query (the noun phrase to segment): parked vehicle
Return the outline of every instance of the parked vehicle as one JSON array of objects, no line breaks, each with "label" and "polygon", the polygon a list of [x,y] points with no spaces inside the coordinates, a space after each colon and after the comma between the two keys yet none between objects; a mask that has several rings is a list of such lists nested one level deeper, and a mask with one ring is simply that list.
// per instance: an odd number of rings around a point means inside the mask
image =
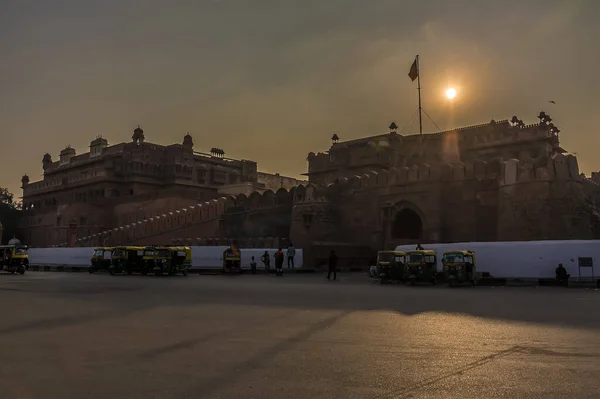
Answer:
[{"label": "parked vehicle", "polygon": [[0,271],[6,271],[12,274],[16,272],[22,275],[28,268],[29,264],[28,251],[28,247],[19,243],[18,245],[10,245],[0,246]]},{"label": "parked vehicle", "polygon": [[477,282],[476,263],[474,251],[459,250],[461,251],[452,251],[443,253],[442,264],[447,281],[448,279],[449,286],[453,287],[457,285],[467,283],[475,286]]},{"label": "parked vehicle", "polygon": [[405,275],[405,281],[406,281],[413,285],[418,282],[429,282],[436,285],[437,261],[437,255],[435,251],[431,250],[413,250],[406,252]]},{"label": "parked vehicle", "polygon": [[223,263],[222,274],[239,274],[242,272],[241,265],[241,253],[239,249],[232,246],[224,250],[223,257]]},{"label": "parked vehicle", "polygon": [[110,269],[112,258],[113,247],[98,247],[100,248],[95,248],[92,255],[89,270],[88,268],[89,273],[93,273],[104,270],[108,271]]},{"label": "parked vehicle", "polygon": [[130,275],[134,273],[147,273],[144,262],[144,247],[132,246],[118,246],[113,250],[111,264],[109,268],[109,271],[111,275],[126,273]]},{"label": "parked vehicle", "polygon": [[405,253],[397,251],[379,251],[377,258],[377,274],[380,279],[381,283],[385,283],[391,280],[404,281]]},{"label": "parked vehicle", "polygon": [[165,274],[170,275],[175,275],[180,273],[187,276],[191,266],[192,252],[190,247],[156,247],[154,271],[155,276],[161,276]]},{"label": "parked vehicle", "polygon": [[144,269],[142,273],[142,274],[146,275],[148,272],[153,271],[156,265],[156,254],[157,252],[156,247],[150,246],[148,246],[144,248],[143,258],[144,264]]}]

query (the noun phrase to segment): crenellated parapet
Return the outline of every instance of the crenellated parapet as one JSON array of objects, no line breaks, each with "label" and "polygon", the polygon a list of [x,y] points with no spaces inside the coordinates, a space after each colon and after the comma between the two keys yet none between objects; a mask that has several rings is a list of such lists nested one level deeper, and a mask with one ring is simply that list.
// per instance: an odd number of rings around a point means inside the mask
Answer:
[{"label": "crenellated parapet", "polygon": [[515,159],[510,159],[503,162],[503,172],[501,181],[501,185],[506,186],[531,182],[568,181],[574,181],[581,182],[581,177],[579,171],[577,159],[574,155],[558,153],[553,155],[546,164],[542,165],[537,164],[535,159],[530,159],[521,160]]},{"label": "crenellated parapet", "polygon": [[[540,181],[563,180],[580,180],[578,165],[576,157],[570,154],[556,153],[548,161],[541,164],[539,160],[532,158],[519,160],[515,159],[505,160],[498,158],[487,161],[461,162],[449,164],[430,165],[424,164],[407,167],[393,167],[389,169],[375,169],[366,173],[339,178],[336,182],[324,186],[311,184],[301,188],[305,195],[296,197],[294,203],[320,200],[324,198],[329,198],[332,193],[347,190],[368,190],[393,186],[437,182],[444,183],[463,182],[469,180],[499,180],[502,185]],[[297,192],[302,191],[296,187]]]},{"label": "crenellated parapet", "polygon": [[281,188],[274,192],[273,190],[267,190],[263,192],[254,191],[250,195],[240,194],[236,196],[232,195],[227,197],[227,205],[226,210],[244,211],[245,210],[249,211],[253,210],[266,209],[282,206],[290,206],[293,204],[294,198],[304,186],[301,185],[290,188],[289,192],[286,188]]}]

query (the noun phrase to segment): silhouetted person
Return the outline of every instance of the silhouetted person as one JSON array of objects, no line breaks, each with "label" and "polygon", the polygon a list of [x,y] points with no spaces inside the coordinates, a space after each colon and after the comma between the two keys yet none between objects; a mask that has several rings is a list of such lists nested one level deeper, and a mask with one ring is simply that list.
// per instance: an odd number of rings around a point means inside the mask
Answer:
[{"label": "silhouetted person", "polygon": [[257,266],[254,255],[253,257],[252,255],[250,265],[251,266],[251,270],[252,274],[256,274]]},{"label": "silhouetted person", "polygon": [[337,257],[334,251],[335,250],[331,250],[328,261],[328,271],[327,280],[330,280],[331,275],[333,272],[333,280],[336,280],[336,277]]},{"label": "silhouetted person", "polygon": [[420,242],[418,245],[417,243],[416,250],[423,250],[425,249],[421,246]]},{"label": "silhouetted person", "polygon": [[288,268],[294,268],[294,262],[295,252],[296,254],[293,244],[290,243],[289,247],[287,249],[287,262]]},{"label": "silhouetted person", "polygon": [[269,252],[265,250],[264,254],[261,256],[261,260],[265,267],[266,272],[269,273],[270,271],[270,257],[268,253]]},{"label": "silhouetted person", "polygon": [[567,287],[570,276],[567,272],[562,263],[559,263],[558,267],[555,270],[555,272],[556,278],[561,285],[566,285]]},{"label": "silhouetted person", "polygon": [[283,275],[283,273],[284,253],[281,247],[277,251],[274,256],[275,259],[276,273],[279,277]]}]

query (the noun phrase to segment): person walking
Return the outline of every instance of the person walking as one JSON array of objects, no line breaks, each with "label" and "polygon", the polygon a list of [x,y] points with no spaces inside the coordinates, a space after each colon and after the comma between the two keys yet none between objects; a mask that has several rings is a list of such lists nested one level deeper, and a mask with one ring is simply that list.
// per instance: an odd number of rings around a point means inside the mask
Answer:
[{"label": "person walking", "polygon": [[270,256],[267,250],[266,249],[264,253],[261,257],[261,261],[264,265],[266,273],[269,274],[270,272]]},{"label": "person walking", "polygon": [[289,246],[287,249],[287,262],[288,268],[293,268],[295,267],[294,262],[295,252],[296,254],[295,249],[292,243],[291,242]]},{"label": "person walking", "polygon": [[335,250],[331,250],[328,261],[328,274],[326,278],[328,280],[330,280],[332,272],[333,274],[333,279],[335,282],[336,278],[337,270],[336,271],[337,263],[337,257],[334,251]]},{"label": "person walking", "polygon": [[283,275],[283,271],[284,255],[282,248],[280,247],[278,251],[275,253],[274,258],[275,258],[276,274],[277,276],[281,276]]}]

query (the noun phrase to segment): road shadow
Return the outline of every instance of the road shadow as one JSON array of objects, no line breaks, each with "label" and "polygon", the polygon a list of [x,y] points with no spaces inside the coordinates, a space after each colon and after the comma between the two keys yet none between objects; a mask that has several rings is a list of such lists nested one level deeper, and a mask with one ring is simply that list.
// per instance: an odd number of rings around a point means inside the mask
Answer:
[{"label": "road shadow", "polygon": [[28,295],[40,295],[63,299],[71,298],[84,308],[86,302],[104,304],[108,309],[102,312],[34,321],[0,330],[0,334],[49,329],[113,317],[121,317],[140,311],[146,311],[159,307],[183,307],[223,305],[228,306],[250,306],[300,309],[346,311],[390,311],[410,316],[434,312],[472,316],[481,318],[600,330],[600,316],[597,311],[600,304],[600,291],[552,288],[469,287],[458,289],[422,286],[412,287],[389,285],[370,284],[367,277],[350,275],[351,281],[344,281],[345,275],[340,273],[341,282],[325,282],[322,275],[286,276],[282,278],[271,276],[239,276],[235,278],[216,276],[195,276],[157,279],[152,277],[132,276],[123,279],[92,275],[75,275],[64,273],[59,281],[32,280],[30,284],[19,284],[19,290],[36,291],[16,293],[5,290],[3,296],[19,295],[20,301]]},{"label": "road shadow", "polygon": [[[600,291],[554,288],[468,287],[460,290],[443,287],[383,285],[362,283],[325,282],[321,276],[296,278],[290,277],[289,282],[267,277],[254,281],[252,276],[235,280],[202,276],[202,282],[188,281],[183,284],[176,284],[179,288],[179,295],[171,297],[166,301],[172,306],[198,304],[281,307],[349,311],[391,311],[411,316],[434,312],[465,315],[488,319],[545,324],[556,326],[600,330],[600,316],[597,311],[600,304]],[[199,288],[192,293],[187,289],[195,286]]]}]

